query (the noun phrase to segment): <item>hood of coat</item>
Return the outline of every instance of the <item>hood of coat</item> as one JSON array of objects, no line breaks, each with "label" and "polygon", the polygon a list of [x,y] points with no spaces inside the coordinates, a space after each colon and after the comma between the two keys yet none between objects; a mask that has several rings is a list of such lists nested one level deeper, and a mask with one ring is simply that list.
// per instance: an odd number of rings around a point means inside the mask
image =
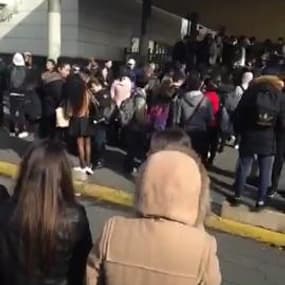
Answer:
[{"label": "hood of coat", "polygon": [[194,109],[197,106],[203,97],[204,95],[201,91],[197,90],[199,91],[192,91],[184,93],[183,99],[188,103],[188,105],[193,107]]},{"label": "hood of coat", "polygon": [[199,167],[193,158],[179,151],[168,150],[164,150],[150,156],[142,168],[137,179],[136,190],[136,208],[139,214],[145,217],[153,217],[162,218],[175,221],[189,225],[194,226],[197,221],[199,213],[199,202],[202,184],[202,176],[199,170]]},{"label": "hood of coat", "polygon": [[46,72],[42,74],[42,80],[44,85],[47,84],[48,84],[55,81],[63,80],[62,76],[57,72]]},{"label": "hood of coat", "polygon": [[275,88],[276,89],[279,91],[282,91],[284,87],[284,82],[277,76],[273,76],[270,75],[266,76],[261,76],[252,81],[252,86],[262,86],[266,87],[266,86]]}]

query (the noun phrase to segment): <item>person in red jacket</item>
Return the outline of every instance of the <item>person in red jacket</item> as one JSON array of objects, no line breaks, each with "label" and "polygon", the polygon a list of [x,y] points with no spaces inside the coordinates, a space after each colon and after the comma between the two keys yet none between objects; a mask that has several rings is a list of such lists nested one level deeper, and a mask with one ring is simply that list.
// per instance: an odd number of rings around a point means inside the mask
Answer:
[{"label": "person in red jacket", "polygon": [[211,124],[209,130],[209,150],[210,156],[208,160],[209,165],[212,165],[217,153],[219,138],[219,121],[220,103],[220,99],[218,94],[217,91],[218,86],[214,79],[210,78],[209,78],[205,80],[205,95],[211,103],[214,115],[214,119]]}]

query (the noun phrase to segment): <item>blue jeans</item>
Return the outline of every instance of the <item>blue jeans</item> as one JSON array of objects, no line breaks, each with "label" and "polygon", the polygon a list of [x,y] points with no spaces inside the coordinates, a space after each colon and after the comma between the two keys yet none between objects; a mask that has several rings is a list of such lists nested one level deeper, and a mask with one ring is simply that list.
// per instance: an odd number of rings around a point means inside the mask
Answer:
[{"label": "blue jeans", "polygon": [[[271,179],[274,156],[270,156],[258,155],[259,175],[258,199],[258,201],[265,201],[268,189],[271,183]],[[250,156],[240,156],[236,176],[234,187],[235,191],[235,196],[240,197],[243,190],[245,186],[247,179],[250,174],[252,166],[254,159],[254,155]]]}]

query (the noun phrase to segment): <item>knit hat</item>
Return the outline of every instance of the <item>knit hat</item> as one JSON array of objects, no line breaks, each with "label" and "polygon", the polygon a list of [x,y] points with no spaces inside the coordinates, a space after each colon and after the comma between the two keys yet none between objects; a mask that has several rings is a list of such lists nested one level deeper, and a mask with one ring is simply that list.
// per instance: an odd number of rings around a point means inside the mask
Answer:
[{"label": "knit hat", "polygon": [[15,53],[14,57],[13,55],[13,59],[12,61],[15,66],[25,66],[25,61],[23,55],[20,53]]}]

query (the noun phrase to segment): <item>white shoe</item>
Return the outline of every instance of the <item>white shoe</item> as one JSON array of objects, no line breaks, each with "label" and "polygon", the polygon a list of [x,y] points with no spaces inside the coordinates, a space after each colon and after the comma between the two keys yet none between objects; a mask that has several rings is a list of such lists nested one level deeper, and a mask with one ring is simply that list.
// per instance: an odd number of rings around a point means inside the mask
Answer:
[{"label": "white shoe", "polygon": [[91,167],[86,167],[85,169],[85,173],[88,175],[93,175],[94,173],[94,172]]},{"label": "white shoe", "polygon": [[22,132],[18,134],[18,138],[25,138],[29,136],[29,133],[27,132]]},{"label": "white shoe", "polygon": [[234,149],[239,150],[239,145],[235,145],[234,148]]},{"label": "white shoe", "polygon": [[76,173],[77,172],[85,173],[85,168],[78,167],[74,167],[73,169]]}]

